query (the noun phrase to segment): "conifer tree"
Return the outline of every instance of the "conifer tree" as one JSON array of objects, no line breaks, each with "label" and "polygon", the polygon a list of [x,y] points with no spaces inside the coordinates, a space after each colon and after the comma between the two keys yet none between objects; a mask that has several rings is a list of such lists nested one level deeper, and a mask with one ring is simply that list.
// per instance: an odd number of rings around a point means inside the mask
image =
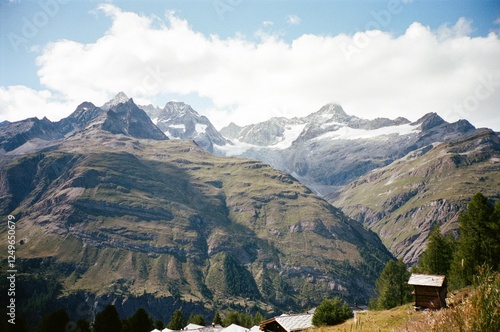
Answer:
[{"label": "conifer tree", "polygon": [[170,321],[167,326],[168,329],[175,330],[180,330],[186,326],[186,322],[184,317],[182,313],[179,309],[176,309]]},{"label": "conifer tree", "polygon": [[376,282],[376,292],[378,296],[376,299],[372,299],[369,306],[374,309],[388,309],[410,302],[412,298],[411,294],[412,288],[407,284],[410,274],[405,263],[401,260],[396,261],[390,260],[385,266]]},{"label": "conifer tree", "polygon": [[265,319],[265,317],[259,312],[258,312],[253,316],[252,321],[253,319],[253,325],[259,326]]},{"label": "conifer tree", "polygon": [[189,323],[195,324],[197,325],[206,326],[206,322],[204,317],[202,315],[196,314],[198,315],[191,314],[189,319]]},{"label": "conifer tree", "polygon": [[97,314],[95,319],[94,326],[94,332],[122,332],[122,324],[117,311],[114,305],[110,304],[109,303],[103,311]]},{"label": "conifer tree", "polygon": [[37,332],[66,332],[66,327],[69,322],[69,317],[67,313],[62,309],[61,309],[52,313],[45,315],[40,323],[38,327]]},{"label": "conifer tree", "polygon": [[166,327],[165,326],[162,320],[156,320],[155,323],[155,328],[161,331],[162,330]]},{"label": "conifer tree", "polygon": [[133,316],[128,319],[128,327],[130,331],[137,332],[148,332],[154,329],[153,324],[151,319],[147,313],[143,308],[139,308]]},{"label": "conifer tree", "polygon": [[420,273],[440,275],[448,275],[453,259],[453,254],[456,247],[456,240],[450,235],[442,235],[439,225],[435,225],[432,229],[429,235],[427,247],[420,259],[415,271]]},{"label": "conifer tree", "polygon": [[476,193],[468,205],[468,209],[459,215],[459,225],[460,236],[457,249],[454,256],[451,273],[452,277],[453,287],[458,288],[472,284],[474,276],[477,272],[478,267],[485,264],[498,271],[500,259],[500,219],[497,211],[500,211],[500,207],[494,206],[488,202],[488,198],[480,193]]},{"label": "conifer tree", "polygon": [[223,322],[221,317],[219,311],[217,310],[214,315],[214,317],[212,321],[214,325],[215,324],[222,325]]}]

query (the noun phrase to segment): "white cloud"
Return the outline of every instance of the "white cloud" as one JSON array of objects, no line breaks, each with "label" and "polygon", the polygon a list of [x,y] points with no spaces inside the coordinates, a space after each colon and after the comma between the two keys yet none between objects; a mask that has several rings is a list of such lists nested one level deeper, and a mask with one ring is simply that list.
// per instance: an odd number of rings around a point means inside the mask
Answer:
[{"label": "white cloud", "polygon": [[[100,10],[112,18],[113,24],[105,34],[93,43],[84,44],[68,40],[56,41],[46,46],[38,60],[40,81],[47,90],[67,101],[91,101],[100,106],[121,90],[139,103],[148,103],[155,100],[155,96],[173,95],[177,98],[196,95],[212,104],[196,110],[209,117],[218,128],[229,123],[247,124],[265,120],[272,116],[303,116],[315,111],[327,102],[339,102],[348,113],[367,118],[404,116],[414,120],[428,112],[437,112],[450,122],[465,117],[475,125],[492,127],[500,131],[500,120],[497,115],[500,102],[500,40],[494,32],[486,37],[468,37],[472,23],[462,18],[453,27],[443,26],[436,32],[418,23],[412,24],[402,36],[396,36],[383,32],[361,32],[354,35],[340,35],[332,36],[305,34],[289,43],[284,41],[279,35],[270,35],[261,31],[257,42],[240,35],[225,40],[215,35],[207,36],[193,30],[187,22],[168,11],[162,23],[158,17],[149,17],[122,11],[110,4],[101,6]],[[9,114],[35,114],[31,109],[9,106]],[[8,104],[5,95],[0,95],[0,105]],[[37,96],[38,100],[53,104],[50,99]],[[0,118],[6,117],[2,106]],[[41,93],[30,91],[36,96]]]},{"label": "white cloud", "polygon": [[439,38],[443,40],[455,37],[455,38],[460,37],[464,37],[469,36],[472,31],[472,21],[468,20],[461,16],[454,26],[450,27],[446,24],[441,25],[438,30],[438,34]]},{"label": "white cloud", "polygon": [[301,23],[301,18],[299,16],[295,15],[288,15],[287,18],[287,23],[291,25],[297,25]]},{"label": "white cloud", "polygon": [[54,97],[51,92],[47,90],[37,91],[24,86],[12,86],[6,87],[0,86],[0,121],[8,120],[9,121],[16,121],[30,117],[36,117],[40,118],[46,117],[55,121],[67,116],[69,110],[74,110],[78,104],[73,102],[61,101]]}]

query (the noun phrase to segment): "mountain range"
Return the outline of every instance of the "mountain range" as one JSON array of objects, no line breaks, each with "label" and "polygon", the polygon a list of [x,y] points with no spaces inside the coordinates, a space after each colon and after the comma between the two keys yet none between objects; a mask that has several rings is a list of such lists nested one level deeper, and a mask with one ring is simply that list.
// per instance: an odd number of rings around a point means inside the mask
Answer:
[{"label": "mountain range", "polygon": [[[428,113],[413,123],[402,116],[395,119],[379,118],[369,120],[349,115],[338,104],[327,104],[317,111],[300,118],[272,118],[264,122],[240,127],[233,123],[221,129],[220,133],[228,142],[221,144],[219,138],[212,141],[210,151],[218,155],[243,157],[264,162],[279,170],[290,174],[351,217],[362,222],[367,227],[375,231],[394,255],[411,265],[416,263],[426,246],[427,237],[431,227],[436,224],[442,225],[445,232],[457,233],[459,213],[466,208],[468,200],[478,191],[494,199],[500,198],[499,159],[498,133],[487,129],[477,129],[465,119],[450,124],[435,113]],[[459,147],[461,152],[454,153]],[[461,182],[456,179],[468,179]],[[196,141],[196,136],[189,137]]]},{"label": "mountain range", "polygon": [[[122,316],[130,316],[140,307],[145,307],[157,319],[168,320],[173,309],[180,308],[211,317],[214,310],[244,309],[272,313],[308,308],[331,296],[340,295],[351,302],[366,303],[374,293],[374,282],[384,265],[392,256],[375,233],[367,229],[315,194],[291,175],[274,169],[265,163],[249,159],[217,156],[204,150],[195,141],[175,139],[173,133],[180,135],[191,130],[186,122],[184,132],[171,130],[181,128],[177,118],[191,119],[195,129],[201,129],[212,140],[210,126],[202,127],[195,121],[205,121],[186,105],[173,102],[159,112],[157,123],[170,123],[170,139],[132,99],[120,95],[101,107],[85,101],[68,117],[56,122],[33,118],[11,123],[3,123],[0,133],[0,210],[2,215],[13,215],[16,219],[16,267],[19,273],[17,284],[21,306],[18,312],[35,322],[45,311],[63,307],[77,320],[82,305],[95,313],[102,303],[114,303]],[[226,138],[211,143],[214,148],[223,143],[230,144]],[[8,235],[5,223],[0,229],[1,236]],[[6,263],[4,251],[0,257]]]},{"label": "mountain range", "polygon": [[48,278],[59,285],[58,304],[70,308],[83,301],[94,309],[97,302],[114,302],[122,315],[132,315],[139,306],[154,306],[152,313],[157,318],[168,319],[166,310],[181,306],[204,314],[217,309],[242,308],[272,312],[295,310],[315,305],[323,298],[340,295],[352,302],[365,303],[373,294],[374,282],[385,263],[394,255],[411,265],[416,263],[425,248],[429,229],[439,223],[444,232],[457,233],[459,213],[464,210],[470,197],[478,191],[495,200],[500,198],[500,140],[497,133],[485,128],[477,129],[464,119],[450,124],[432,112],[413,122],[403,117],[368,120],[349,115],[338,104],[329,104],[303,118],[273,118],[257,124],[241,126],[232,123],[219,131],[204,117],[183,102],[169,102],[162,108],[153,105],[141,106],[121,93],[100,107],[85,101],[68,117],[56,122],[32,118],[21,121],[0,123],[0,209],[3,215],[14,214],[18,219],[18,253],[20,270],[26,271],[26,289]]}]

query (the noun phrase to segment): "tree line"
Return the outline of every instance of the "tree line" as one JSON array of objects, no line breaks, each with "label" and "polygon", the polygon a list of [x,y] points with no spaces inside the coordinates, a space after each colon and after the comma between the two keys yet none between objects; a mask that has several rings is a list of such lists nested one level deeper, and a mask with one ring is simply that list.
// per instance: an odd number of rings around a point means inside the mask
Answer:
[{"label": "tree line", "polygon": [[416,273],[439,275],[445,275],[449,282],[449,289],[456,290],[471,285],[479,274],[480,270],[486,267],[495,272],[500,270],[500,200],[493,203],[481,193],[477,193],[472,198],[468,205],[466,210],[459,215],[459,235],[457,239],[450,234],[443,235],[439,225],[434,226],[429,235],[427,247],[416,266],[409,271],[405,263],[401,260],[388,262],[382,271],[376,283],[376,291],[377,297],[370,301],[370,309],[389,309],[412,301],[412,287],[407,284],[411,272]]},{"label": "tree line", "polygon": [[[92,324],[85,319],[81,319],[76,322],[71,322],[69,317],[65,310],[61,309],[46,315],[42,319],[36,331],[39,332],[65,332],[69,331],[78,332],[149,332],[156,328],[159,330],[166,328],[173,330],[182,330],[187,324],[191,323],[203,326],[207,325],[205,318],[201,315],[191,314],[187,321],[181,310],[176,309],[166,326],[161,320],[154,321],[144,308],[139,308],[133,316],[121,319],[114,305],[109,304],[100,312],[96,316]],[[232,324],[236,324],[248,328],[255,325],[259,325],[265,318],[262,314],[258,312],[254,315],[250,315],[235,311],[231,311],[223,319],[217,310],[210,324],[216,324],[226,327]]]}]

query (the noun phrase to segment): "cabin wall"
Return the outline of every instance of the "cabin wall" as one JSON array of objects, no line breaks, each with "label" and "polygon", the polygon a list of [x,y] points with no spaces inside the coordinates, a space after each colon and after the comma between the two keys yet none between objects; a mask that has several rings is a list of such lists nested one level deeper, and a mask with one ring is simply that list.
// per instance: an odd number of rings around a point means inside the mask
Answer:
[{"label": "cabin wall", "polygon": [[437,309],[446,307],[446,297],[447,291],[445,287],[438,287],[422,286],[414,285],[415,295],[415,306],[420,307],[424,307],[432,309],[434,308]]}]

